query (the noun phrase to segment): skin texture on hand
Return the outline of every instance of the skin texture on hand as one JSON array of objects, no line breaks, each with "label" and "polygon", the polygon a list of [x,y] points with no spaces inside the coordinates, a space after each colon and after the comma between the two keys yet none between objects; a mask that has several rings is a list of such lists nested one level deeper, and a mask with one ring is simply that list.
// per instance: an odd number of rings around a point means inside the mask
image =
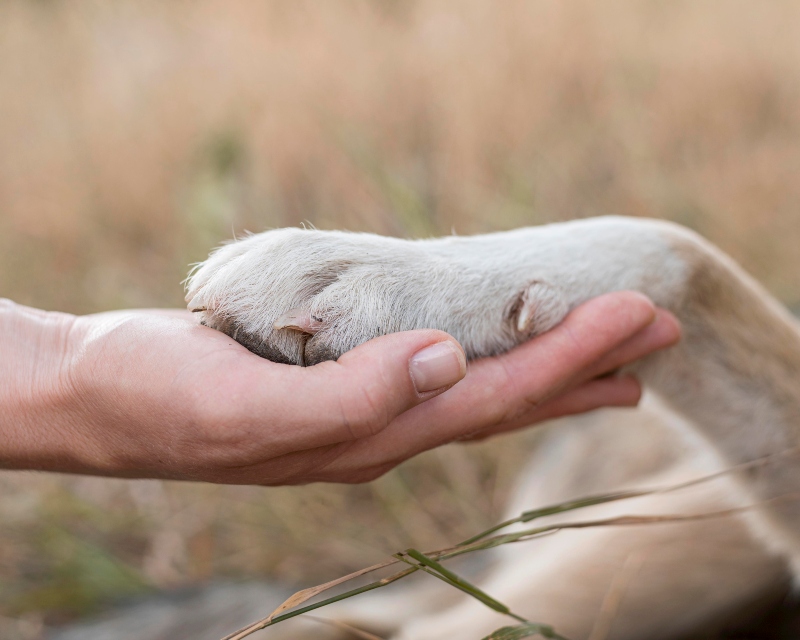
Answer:
[{"label": "skin texture on hand", "polygon": [[677,320],[635,292],[603,295],[574,310],[561,325],[504,355],[473,362],[466,368],[460,346],[444,332],[423,330],[393,334],[371,340],[333,361],[306,368],[274,363],[259,358],[222,333],[196,324],[188,311],[121,311],[79,317],[43,312],[0,300],[0,467],[60,471],[124,477],[143,477],[270,485],[314,482],[359,482],[372,480],[417,453],[456,440],[477,439],[551,418],[605,406],[633,406],[642,393],[635,379],[604,375],[647,354],[675,343],[681,335]]}]

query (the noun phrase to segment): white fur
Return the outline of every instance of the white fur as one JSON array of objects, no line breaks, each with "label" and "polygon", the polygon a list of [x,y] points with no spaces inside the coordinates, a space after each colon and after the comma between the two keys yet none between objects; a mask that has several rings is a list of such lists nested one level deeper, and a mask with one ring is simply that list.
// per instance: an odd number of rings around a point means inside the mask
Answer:
[{"label": "white fur", "polygon": [[[326,353],[340,354],[378,335],[421,327],[444,329],[458,338],[470,358],[499,354],[531,336],[554,327],[572,306],[612,289],[642,289],[649,274],[644,265],[659,264],[661,283],[651,294],[657,300],[666,299],[684,277],[682,262],[673,259],[657,223],[642,239],[642,229],[631,229],[627,219],[604,218],[479,236],[410,241],[365,234],[297,229],[282,229],[255,235],[220,248],[189,278],[187,299],[191,309],[206,309],[203,320],[211,326],[234,318],[240,331],[254,336],[293,363],[303,364],[316,346]],[[286,312],[297,308],[323,320],[323,328],[304,346],[305,337],[295,332],[275,330],[272,325]],[[534,320],[519,332],[512,308],[523,298]]]}]

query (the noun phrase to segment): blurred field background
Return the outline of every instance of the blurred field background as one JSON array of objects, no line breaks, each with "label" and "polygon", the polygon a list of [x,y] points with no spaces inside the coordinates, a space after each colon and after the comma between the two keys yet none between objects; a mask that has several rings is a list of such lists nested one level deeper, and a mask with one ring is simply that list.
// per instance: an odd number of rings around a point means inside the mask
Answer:
[{"label": "blurred field background", "polygon": [[[210,247],[240,231],[301,224],[411,236],[479,232],[608,213],[667,218],[691,226],[722,246],[791,307],[800,303],[800,4],[789,0],[755,3],[738,0],[619,0],[456,1],[152,0],[4,0],[0,5],[0,295],[38,307],[80,313],[127,307],[183,305],[182,282],[190,263],[204,258]],[[0,475],[0,638],[37,638],[43,625],[76,619],[128,596],[220,578],[276,577],[293,584],[319,582],[411,545],[427,548],[455,541],[495,520],[530,436],[520,435],[479,447],[455,447],[428,454],[369,486],[269,489],[110,480],[17,473]]]}]

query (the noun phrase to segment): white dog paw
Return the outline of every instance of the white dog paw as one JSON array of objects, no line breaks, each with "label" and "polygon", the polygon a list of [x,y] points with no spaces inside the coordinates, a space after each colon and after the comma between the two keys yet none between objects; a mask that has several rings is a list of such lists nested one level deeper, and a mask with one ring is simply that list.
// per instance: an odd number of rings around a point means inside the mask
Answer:
[{"label": "white dog paw", "polygon": [[219,247],[188,279],[188,307],[201,315],[201,323],[226,333],[255,353],[276,362],[307,365],[333,359],[373,337],[399,331],[427,328],[444,330],[459,340],[470,358],[500,353],[560,322],[569,306],[556,287],[538,279],[507,272],[493,252],[472,244],[468,238],[409,241],[364,234],[281,228]]}]

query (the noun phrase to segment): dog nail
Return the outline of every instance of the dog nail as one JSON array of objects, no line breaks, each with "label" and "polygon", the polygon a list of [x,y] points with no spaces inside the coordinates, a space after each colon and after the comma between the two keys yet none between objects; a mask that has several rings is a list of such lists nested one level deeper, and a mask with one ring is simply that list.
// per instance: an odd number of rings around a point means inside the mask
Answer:
[{"label": "dog nail", "polygon": [[201,300],[201,295],[194,295],[191,300],[187,300],[187,307],[190,311],[194,312],[207,311],[206,305]]},{"label": "dog nail", "polygon": [[308,312],[301,309],[293,309],[283,314],[274,322],[273,326],[276,330],[289,329],[301,331],[313,335],[322,327],[322,321],[312,315]]},{"label": "dog nail", "polygon": [[524,302],[517,318],[517,329],[520,333],[524,333],[530,330],[535,310],[532,304],[528,301],[524,301]]}]

